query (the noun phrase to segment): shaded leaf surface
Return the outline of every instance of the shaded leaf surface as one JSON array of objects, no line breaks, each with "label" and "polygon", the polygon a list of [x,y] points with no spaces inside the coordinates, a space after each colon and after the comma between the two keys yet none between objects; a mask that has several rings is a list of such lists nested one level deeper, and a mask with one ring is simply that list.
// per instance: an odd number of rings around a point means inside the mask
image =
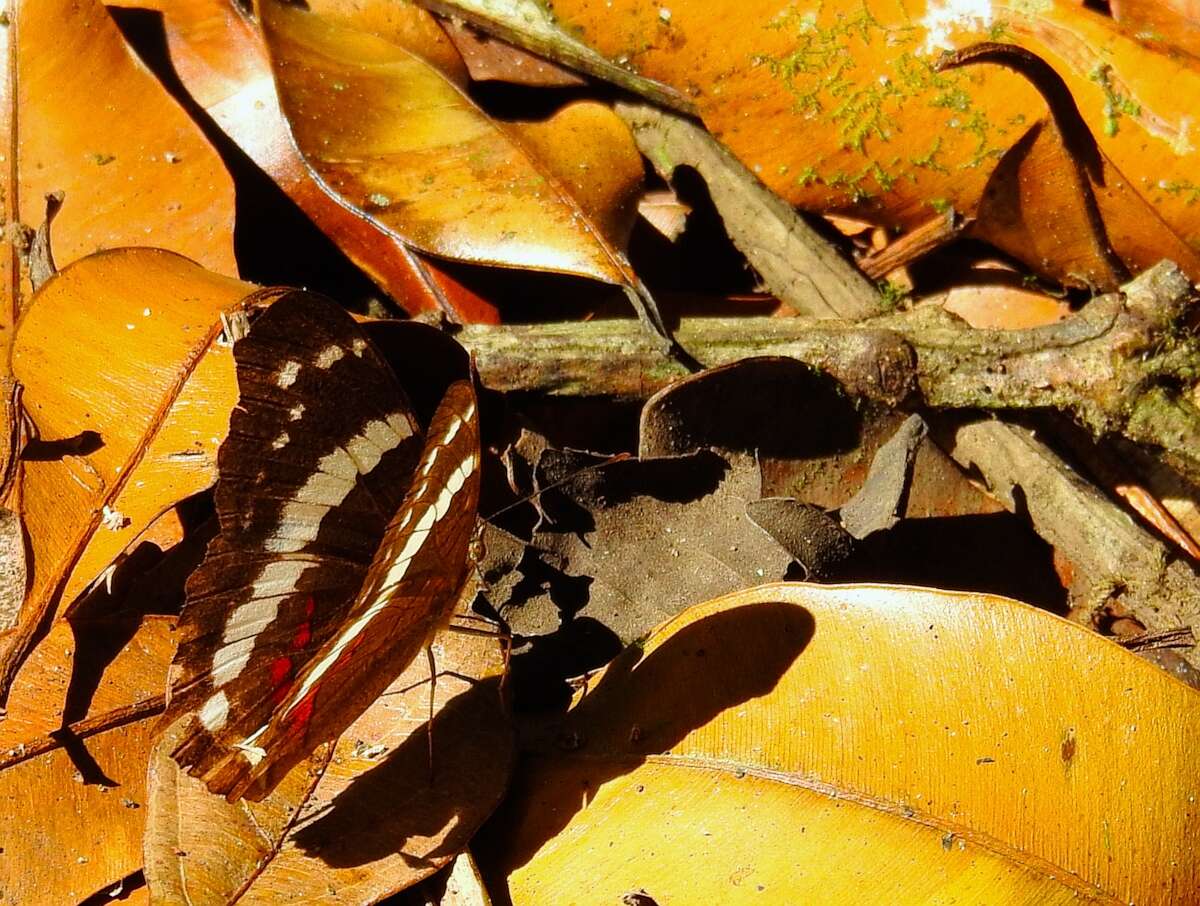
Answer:
[{"label": "shaded leaf surface", "polygon": [[[759,498],[760,482],[756,464],[745,459],[730,462],[707,450],[689,455],[615,463],[586,470],[541,495],[550,521],[532,535],[532,549],[562,575],[548,579],[546,592],[503,612],[517,633],[535,634],[582,617],[599,622],[627,644],[666,617],[705,598],[767,578],[782,578],[792,559],[750,521],[745,512],[747,502]],[[538,468],[540,486],[548,485],[596,463],[586,456],[550,450],[543,455]]]}]

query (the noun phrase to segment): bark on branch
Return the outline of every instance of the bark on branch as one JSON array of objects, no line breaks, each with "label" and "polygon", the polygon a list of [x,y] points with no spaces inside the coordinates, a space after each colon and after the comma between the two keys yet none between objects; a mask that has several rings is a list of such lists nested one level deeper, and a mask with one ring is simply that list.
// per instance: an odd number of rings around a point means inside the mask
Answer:
[{"label": "bark on branch", "polygon": [[[1191,292],[1189,281],[1173,264],[1164,261],[1124,287],[1123,292],[1097,297],[1075,315],[1051,326],[1019,331],[976,330],[937,307],[887,315],[853,323],[803,318],[747,319],[683,319],[674,335],[706,367],[754,356],[789,356],[840,381],[848,392],[895,405],[905,403],[941,409],[1053,409],[1068,414],[1096,434],[1122,434],[1134,441],[1162,448],[1185,474],[1200,481],[1200,411],[1183,391],[1195,382],[1200,366],[1200,341],[1183,323]],[[496,327],[475,325],[464,328],[459,338],[475,355],[484,384],[501,391],[642,398],[686,375],[682,367],[665,359],[635,321],[607,321]]]}]

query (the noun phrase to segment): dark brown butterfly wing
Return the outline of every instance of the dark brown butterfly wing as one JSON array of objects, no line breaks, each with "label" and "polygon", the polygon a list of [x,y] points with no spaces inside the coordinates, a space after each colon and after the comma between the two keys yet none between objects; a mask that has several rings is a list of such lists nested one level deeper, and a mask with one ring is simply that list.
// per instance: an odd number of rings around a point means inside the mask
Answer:
[{"label": "dark brown butterfly wing", "polygon": [[310,658],[268,719],[236,742],[222,761],[206,776],[210,789],[231,797],[261,798],[321,742],[338,737],[403,671],[452,612],[468,568],[468,551],[478,507],[480,448],[477,405],[472,383],[460,381],[450,386],[429,427],[428,441],[411,488],[387,530],[352,606],[332,637]]},{"label": "dark brown butterfly wing", "polygon": [[295,292],[272,304],[233,347],[241,396],[218,456],[219,476],[215,497],[221,532],[189,581],[181,623],[182,639],[173,667],[175,682],[169,718],[194,710],[196,719],[173,754],[196,775],[206,774],[245,734],[263,722],[287,692],[300,669],[343,622],[413,473],[421,442],[412,410],[392,371],[351,317],[329,300]]}]

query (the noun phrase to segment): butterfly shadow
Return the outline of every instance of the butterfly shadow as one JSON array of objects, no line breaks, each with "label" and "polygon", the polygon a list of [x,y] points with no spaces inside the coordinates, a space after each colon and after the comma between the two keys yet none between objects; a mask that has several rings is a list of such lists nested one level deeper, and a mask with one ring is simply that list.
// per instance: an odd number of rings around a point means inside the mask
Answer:
[{"label": "butterfly shadow", "polygon": [[514,751],[511,727],[502,700],[499,677],[476,681],[469,689],[446,702],[435,714],[432,726],[434,755],[432,779],[426,728],[420,726],[376,765],[353,780],[320,816],[296,831],[291,841],[303,851],[337,869],[361,866],[399,853],[410,867],[436,869],[465,848],[476,829],[499,802],[511,772]]},{"label": "butterfly shadow", "polygon": [[647,655],[637,645],[626,648],[568,714],[523,734],[523,756],[506,803],[475,839],[471,848],[484,867],[492,895],[503,890],[503,877],[526,862],[547,842],[557,836],[606,784],[637,769],[649,758],[670,752],[693,731],[708,725],[720,714],[771,691],[809,644],[817,628],[810,610],[782,601],[746,605],[719,612],[682,627]]}]

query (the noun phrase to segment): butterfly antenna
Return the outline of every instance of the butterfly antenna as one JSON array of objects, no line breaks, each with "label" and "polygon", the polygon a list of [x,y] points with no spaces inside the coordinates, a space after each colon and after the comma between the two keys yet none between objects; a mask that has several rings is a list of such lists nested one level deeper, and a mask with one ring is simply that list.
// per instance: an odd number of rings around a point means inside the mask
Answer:
[{"label": "butterfly antenna", "polygon": [[524,504],[546,492],[562,486],[583,474],[620,462],[633,458],[629,452],[622,452],[613,455],[599,462],[583,467],[544,487],[539,488],[482,518],[486,521],[490,521],[516,507]]},{"label": "butterfly antenna", "polygon": [[434,761],[433,728],[437,675],[434,654],[431,644],[426,644],[426,651],[430,673],[430,683],[427,732],[429,775],[430,786],[434,784]]}]

